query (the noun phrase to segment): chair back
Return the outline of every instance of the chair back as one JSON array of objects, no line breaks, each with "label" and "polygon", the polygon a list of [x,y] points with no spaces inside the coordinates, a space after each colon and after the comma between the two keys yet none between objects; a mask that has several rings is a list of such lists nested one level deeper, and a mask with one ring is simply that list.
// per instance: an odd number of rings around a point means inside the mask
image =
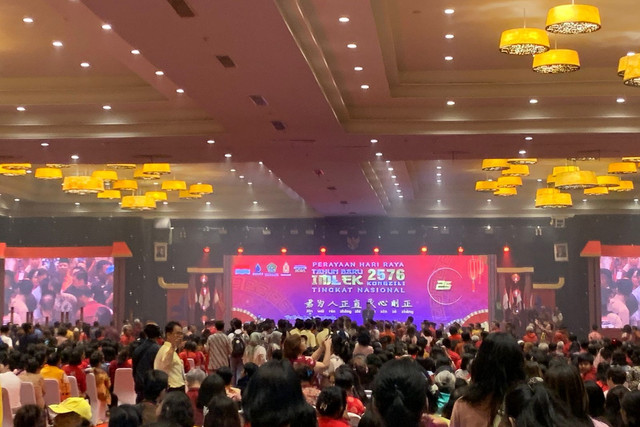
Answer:
[{"label": "chair back", "polygon": [[195,362],[193,358],[187,358],[187,363],[188,361],[189,367],[190,369],[194,369],[195,367]]},{"label": "chair back", "polygon": [[70,397],[78,397],[80,396],[79,389],[76,377],[74,376],[69,375],[68,377],[70,388]]},{"label": "chair back", "polygon": [[349,420],[349,425],[352,427],[356,427],[359,425],[361,418],[360,416],[354,413],[347,412],[349,413],[347,413]]},{"label": "chair back", "polygon": [[29,382],[22,382],[21,384],[20,397],[22,406],[30,404],[36,404],[35,390],[33,384]]},{"label": "chair back", "polygon": [[60,389],[58,381],[54,379],[50,378],[44,378],[44,400],[46,405],[56,404],[60,404]]},{"label": "chair back", "polygon": [[92,425],[96,425],[99,418],[100,403],[98,398],[96,381],[94,373],[87,373],[86,376],[86,393],[90,403],[92,416]]},{"label": "chair back", "polygon": [[2,424],[4,426],[13,426],[13,419],[10,401],[8,390],[2,387],[2,409],[3,407]]},{"label": "chair back", "polygon": [[136,396],[134,380],[132,370],[132,368],[118,368],[115,372],[113,392],[118,398],[118,405],[127,404],[135,405],[136,401]]}]

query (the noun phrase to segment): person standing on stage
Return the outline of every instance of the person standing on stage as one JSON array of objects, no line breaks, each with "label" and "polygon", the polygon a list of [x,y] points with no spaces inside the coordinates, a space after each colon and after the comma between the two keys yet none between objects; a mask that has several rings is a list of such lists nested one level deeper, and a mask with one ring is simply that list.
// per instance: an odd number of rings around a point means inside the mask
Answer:
[{"label": "person standing on stage", "polygon": [[366,308],[362,311],[363,325],[365,325],[369,323],[369,321],[373,320],[375,314],[375,310],[374,310],[370,301],[369,300],[366,304]]},{"label": "person standing on stage", "polygon": [[182,327],[178,322],[172,321],[165,326],[165,341],[158,351],[154,361],[154,369],[165,371],[168,375],[168,391],[180,391],[184,392],[185,388],[185,376],[183,363],[178,354],[178,348],[182,345],[183,335]]}]

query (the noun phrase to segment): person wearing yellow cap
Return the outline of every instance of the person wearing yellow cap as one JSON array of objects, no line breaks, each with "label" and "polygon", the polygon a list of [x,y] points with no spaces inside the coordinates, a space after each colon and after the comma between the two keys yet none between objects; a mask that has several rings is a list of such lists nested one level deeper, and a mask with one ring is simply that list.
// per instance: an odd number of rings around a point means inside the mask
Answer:
[{"label": "person wearing yellow cap", "polygon": [[91,407],[89,403],[86,399],[78,397],[69,397],[59,404],[55,404],[49,405],[49,409],[56,414],[53,423],[53,427],[89,427],[92,425],[91,420],[92,416]]}]

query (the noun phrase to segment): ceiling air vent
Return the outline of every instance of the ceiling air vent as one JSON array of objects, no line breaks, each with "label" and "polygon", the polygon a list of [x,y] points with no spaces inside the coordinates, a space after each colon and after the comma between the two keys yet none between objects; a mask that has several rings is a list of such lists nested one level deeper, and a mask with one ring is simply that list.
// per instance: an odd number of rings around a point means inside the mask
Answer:
[{"label": "ceiling air vent", "polygon": [[281,131],[285,130],[286,127],[285,126],[283,122],[279,121],[271,121],[271,123],[276,130]]},{"label": "ceiling air vent", "polygon": [[216,57],[218,61],[222,64],[223,67],[228,68],[234,68],[237,66],[236,65],[232,59],[227,55],[217,55]]},{"label": "ceiling air vent", "polygon": [[331,191],[335,191],[338,189],[334,186],[328,186],[327,189]]},{"label": "ceiling air vent", "polygon": [[185,0],[167,0],[170,5],[180,17],[185,18],[193,17],[196,15],[193,11],[188,5]]},{"label": "ceiling air vent", "polygon": [[267,106],[268,104],[266,100],[263,96],[259,95],[251,95],[249,96],[252,102],[257,106]]}]

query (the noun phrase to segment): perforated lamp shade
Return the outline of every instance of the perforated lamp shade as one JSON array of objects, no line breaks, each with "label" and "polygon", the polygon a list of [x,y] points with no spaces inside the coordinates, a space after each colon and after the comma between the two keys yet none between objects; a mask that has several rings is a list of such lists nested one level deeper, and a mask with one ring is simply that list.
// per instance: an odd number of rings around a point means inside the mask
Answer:
[{"label": "perforated lamp shade", "polygon": [[497,182],[493,181],[477,181],[475,185],[475,191],[482,192],[493,192],[498,190]]},{"label": "perforated lamp shade", "polygon": [[52,168],[44,167],[42,168],[36,168],[34,176],[38,179],[49,180],[53,180],[62,179],[63,175],[61,170],[57,168]]},{"label": "perforated lamp shade", "polygon": [[593,32],[601,29],[601,21],[598,8],[594,6],[578,4],[567,4],[557,6],[552,8],[548,11],[545,29],[549,32],[559,34],[576,34]]},{"label": "perforated lamp shade", "polygon": [[542,196],[557,194],[561,191],[555,188],[541,188],[536,190],[536,199]]},{"label": "perforated lamp shade", "polygon": [[31,168],[31,163],[3,163],[5,164],[0,164],[0,168],[6,169],[9,170],[27,170]]},{"label": "perforated lamp shade", "polygon": [[620,185],[620,179],[618,176],[610,175],[605,175],[601,176],[597,176],[597,180],[599,188],[600,187],[615,187]]},{"label": "perforated lamp shade", "polygon": [[617,73],[619,77],[624,77],[625,72],[628,65],[628,60],[629,56],[625,55],[619,59],[618,66],[618,71]]},{"label": "perforated lamp shade", "polygon": [[522,185],[522,180],[520,177],[512,176],[505,176],[503,177],[499,177],[497,181],[497,185],[499,189],[502,188],[514,188]]},{"label": "perforated lamp shade", "polygon": [[104,191],[104,184],[101,179],[89,176],[69,176],[64,178],[62,186],[62,190],[67,193],[83,195],[100,193],[100,192]]},{"label": "perforated lamp shade", "polygon": [[162,190],[169,191],[186,191],[187,187],[185,181],[177,180],[168,180],[162,182]]},{"label": "perforated lamp shade", "polygon": [[136,169],[138,170],[135,170],[133,175],[134,179],[149,180],[156,180],[160,179],[161,175],[160,174],[156,174],[146,173],[142,170],[140,169]]},{"label": "perforated lamp shade", "polygon": [[597,179],[595,173],[588,171],[576,171],[572,172],[565,172],[556,175],[555,188],[566,190],[571,189],[581,189],[594,187],[598,185]]},{"label": "perforated lamp shade", "polygon": [[512,165],[533,165],[537,163],[539,159],[535,158],[514,158],[510,159],[507,159],[507,162]]},{"label": "perforated lamp shade", "polygon": [[202,195],[198,194],[194,194],[187,191],[179,191],[179,198],[185,200],[199,199],[202,198]]},{"label": "perforated lamp shade", "polygon": [[136,181],[134,180],[118,180],[113,183],[113,189],[119,190],[130,191],[134,191],[138,189],[138,185]]},{"label": "perforated lamp shade", "polygon": [[489,171],[499,171],[507,169],[510,167],[506,159],[484,159],[482,162],[482,170]]},{"label": "perforated lamp shade", "polygon": [[162,191],[147,191],[144,196],[152,197],[154,200],[159,201],[166,201],[168,197],[167,198],[167,193]]},{"label": "perforated lamp shade", "polygon": [[529,167],[528,165],[518,165],[514,164],[510,166],[510,168],[502,171],[502,175],[505,176],[527,176],[530,174]]},{"label": "perforated lamp shade", "polygon": [[121,197],[121,192],[118,190],[105,190],[105,191],[98,193],[97,196],[98,199],[112,199],[110,200],[116,199],[120,199]]},{"label": "perforated lamp shade", "polygon": [[516,196],[517,194],[517,189],[515,188],[500,188],[492,194],[496,195],[494,196],[503,197],[507,197]]},{"label": "perforated lamp shade", "polygon": [[142,166],[142,172],[146,174],[157,174],[162,175],[171,173],[170,164],[166,163],[147,163]]},{"label": "perforated lamp shade", "polygon": [[7,176],[22,176],[26,175],[26,170],[22,169],[8,169],[0,166],[0,175]]},{"label": "perforated lamp shade", "polygon": [[572,206],[572,199],[570,193],[564,193],[561,192],[553,194],[546,194],[536,197],[535,206],[537,208],[567,208]]},{"label": "perforated lamp shade", "polygon": [[548,51],[534,56],[533,61],[533,71],[545,74],[555,74],[573,72],[580,69],[580,62],[578,52],[570,49],[552,49]]},{"label": "perforated lamp shade", "polygon": [[513,55],[530,55],[544,52],[548,50],[550,45],[548,36],[545,30],[534,28],[516,28],[503,31],[500,40],[499,48],[501,52]]},{"label": "perforated lamp shade", "polygon": [[640,86],[640,54],[634,54],[636,55],[629,56],[627,60],[627,66],[624,73],[623,80],[625,85],[632,86]]},{"label": "perforated lamp shade", "polygon": [[115,163],[114,163],[110,164],[107,164],[106,166],[113,169],[136,169],[136,164]]},{"label": "perforated lamp shade", "polygon": [[189,193],[194,194],[198,194],[202,195],[209,194],[213,193],[213,186],[209,184],[206,184],[199,183],[191,185],[190,185],[189,189]]},{"label": "perforated lamp shade", "polygon": [[110,182],[118,180],[118,176],[116,171],[112,170],[97,170],[92,173],[92,177],[98,178],[104,180],[102,181]]},{"label": "perforated lamp shade", "polygon": [[634,185],[632,181],[626,180],[622,180],[624,181],[620,181],[620,185],[618,186],[613,187],[609,187],[608,190],[614,192],[625,192],[634,190]]},{"label": "perforated lamp shade", "polygon": [[552,175],[556,176],[561,173],[578,171],[581,169],[577,166],[555,166],[552,171]]},{"label": "perforated lamp shade", "polygon": [[594,188],[589,188],[584,190],[584,195],[591,196],[601,196],[608,195],[609,191],[607,187],[592,187]]},{"label": "perforated lamp shade", "polygon": [[631,174],[637,172],[637,167],[635,163],[629,162],[615,162],[609,164],[608,169],[608,174]]},{"label": "perforated lamp shade", "polygon": [[625,162],[629,162],[640,163],[640,156],[630,156],[628,157],[622,157],[622,161]]},{"label": "perforated lamp shade", "polygon": [[156,209],[156,203],[154,199],[150,197],[146,196],[135,196],[126,196],[122,198],[121,208],[127,210],[137,210],[141,211],[150,210]]}]

